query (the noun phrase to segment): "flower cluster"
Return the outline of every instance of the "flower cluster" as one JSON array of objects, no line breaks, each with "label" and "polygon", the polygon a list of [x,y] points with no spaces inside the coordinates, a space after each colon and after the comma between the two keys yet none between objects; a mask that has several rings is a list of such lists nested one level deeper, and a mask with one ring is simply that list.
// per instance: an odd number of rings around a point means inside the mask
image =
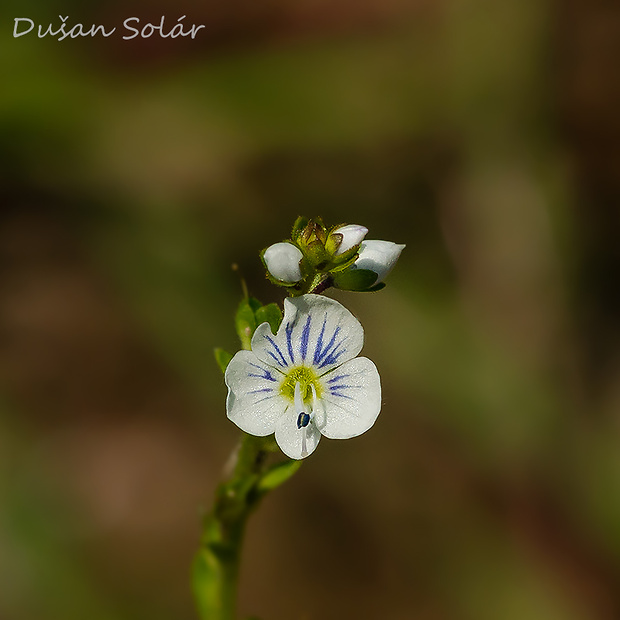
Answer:
[{"label": "flower cluster", "polygon": [[364,241],[368,230],[361,225],[342,225],[327,229],[319,219],[298,218],[290,240],[272,245],[261,253],[270,280],[289,289],[292,298],[284,300],[284,317],[274,303],[264,307],[254,299],[248,299],[238,315],[238,331],[246,349],[236,353],[225,369],[225,381],[228,388],[227,415],[242,430],[254,436],[264,437],[273,434],[281,450],[292,459],[303,459],[315,450],[322,436],[334,439],[345,439],[361,435],[375,423],[381,407],[381,388],[379,374],[373,362],[364,357],[357,357],[363,347],[364,333],[361,324],[347,309],[335,300],[316,294],[331,286],[347,290],[376,291],[384,286],[383,280],[391,270],[405,246],[386,241]]},{"label": "flower cluster", "polygon": [[274,283],[291,289],[292,296],[311,292],[321,292],[331,286],[345,290],[360,291],[377,291],[384,286],[383,281],[392,269],[405,246],[387,241],[364,239],[369,229],[357,224],[339,225],[328,230],[319,218],[312,220],[300,217],[294,226],[290,240],[271,245],[262,252],[262,257],[268,276]]}]

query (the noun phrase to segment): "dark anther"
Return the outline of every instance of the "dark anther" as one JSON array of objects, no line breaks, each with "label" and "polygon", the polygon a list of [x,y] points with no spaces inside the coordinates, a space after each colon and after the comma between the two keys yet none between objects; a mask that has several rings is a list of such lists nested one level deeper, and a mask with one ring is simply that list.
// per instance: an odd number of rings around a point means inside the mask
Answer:
[{"label": "dark anther", "polygon": [[309,423],[310,419],[310,415],[304,412],[301,412],[298,417],[297,422],[297,428],[300,429],[303,427],[306,427]]}]

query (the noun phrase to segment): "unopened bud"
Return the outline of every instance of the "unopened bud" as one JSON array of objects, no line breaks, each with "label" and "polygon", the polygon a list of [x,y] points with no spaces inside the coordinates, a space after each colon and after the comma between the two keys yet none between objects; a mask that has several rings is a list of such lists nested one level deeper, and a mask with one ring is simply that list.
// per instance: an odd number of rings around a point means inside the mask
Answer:
[{"label": "unopened bud", "polygon": [[357,260],[351,268],[355,268],[371,270],[377,274],[377,279],[374,284],[380,283],[392,270],[402,251],[406,246],[403,244],[397,244],[392,242],[380,240],[371,240],[362,242]]},{"label": "unopened bud", "polygon": [[291,284],[295,283],[301,280],[302,276],[300,268],[300,262],[303,258],[303,254],[297,247],[290,243],[286,242],[279,242],[268,247],[265,251],[263,257],[265,264],[270,274],[276,279],[284,283]]},{"label": "unopened bud", "polygon": [[335,253],[336,256],[340,255],[361,243],[368,232],[366,227],[359,225],[352,224],[340,227],[331,232],[334,234],[341,235],[342,239]]}]

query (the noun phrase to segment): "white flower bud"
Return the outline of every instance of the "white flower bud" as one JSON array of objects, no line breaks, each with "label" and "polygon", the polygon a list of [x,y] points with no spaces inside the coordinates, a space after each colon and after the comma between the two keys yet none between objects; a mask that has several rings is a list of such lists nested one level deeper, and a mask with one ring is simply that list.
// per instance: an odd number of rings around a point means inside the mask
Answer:
[{"label": "white flower bud", "polygon": [[362,242],[357,260],[351,268],[367,269],[376,273],[378,277],[374,284],[380,283],[392,270],[402,251],[406,246],[403,244],[397,244],[392,242],[380,240],[370,240]]},{"label": "white flower bud", "polygon": [[339,227],[332,232],[334,233],[342,235],[342,241],[335,254],[337,256],[342,254],[361,243],[368,231],[366,227],[359,225],[352,224]]},{"label": "white flower bud", "polygon": [[268,247],[265,251],[263,257],[264,261],[269,272],[273,277],[285,283],[290,284],[297,282],[302,279],[300,267],[300,262],[303,258],[303,254],[297,247],[290,243],[286,242],[279,242]]}]

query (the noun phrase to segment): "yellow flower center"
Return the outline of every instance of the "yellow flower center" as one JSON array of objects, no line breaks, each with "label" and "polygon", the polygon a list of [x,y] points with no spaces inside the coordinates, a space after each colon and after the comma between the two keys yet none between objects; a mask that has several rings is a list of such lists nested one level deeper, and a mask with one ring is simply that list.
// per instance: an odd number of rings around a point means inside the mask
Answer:
[{"label": "yellow flower center", "polygon": [[280,393],[294,403],[295,386],[298,382],[300,385],[301,396],[303,401],[309,401],[312,397],[311,385],[314,385],[317,397],[320,398],[322,392],[320,383],[316,374],[313,369],[303,366],[299,366],[290,370],[286,376],[280,387]]}]

